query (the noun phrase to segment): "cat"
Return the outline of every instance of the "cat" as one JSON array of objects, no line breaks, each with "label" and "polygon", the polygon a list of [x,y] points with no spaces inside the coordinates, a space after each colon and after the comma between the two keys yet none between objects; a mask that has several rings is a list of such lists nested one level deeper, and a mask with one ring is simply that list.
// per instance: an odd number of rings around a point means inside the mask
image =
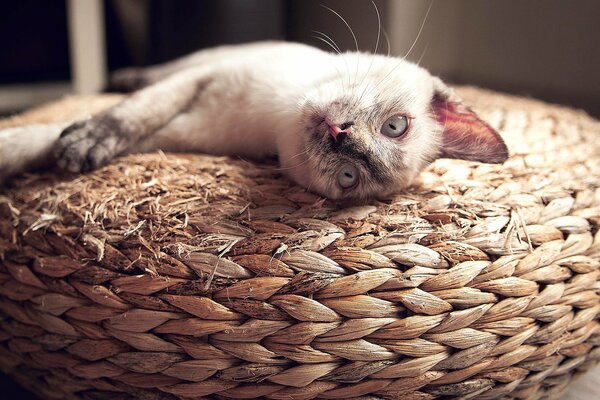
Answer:
[{"label": "cat", "polygon": [[357,52],[331,53],[303,44],[283,42],[260,42],[249,44],[225,46],[204,50],[168,63],[143,69],[128,69],[117,72],[112,79],[112,86],[134,92],[119,104],[89,119],[61,124],[27,126],[0,131],[0,175],[8,176],[48,159],[51,152],[60,167],[71,172],[86,172],[107,164],[116,156],[128,153],[160,150],[232,155],[257,159],[277,155],[282,170],[294,181],[308,189],[331,199],[360,199],[385,196],[405,189],[426,165],[441,157],[462,159],[490,163],[501,163],[508,158],[508,150],[500,135],[464,105],[460,98],[441,80],[417,65],[400,58]]}]

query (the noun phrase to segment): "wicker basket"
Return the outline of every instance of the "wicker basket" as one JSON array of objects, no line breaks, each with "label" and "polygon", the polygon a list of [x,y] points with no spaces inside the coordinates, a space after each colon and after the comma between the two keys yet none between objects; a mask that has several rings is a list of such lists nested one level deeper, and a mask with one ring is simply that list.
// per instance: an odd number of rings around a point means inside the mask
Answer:
[{"label": "wicker basket", "polygon": [[440,160],[426,170],[411,191],[388,200],[344,207],[318,197],[288,182],[274,167],[225,158],[155,154],[127,157],[89,175],[57,178],[55,173],[20,177],[0,200],[0,363],[2,370],[44,398],[131,399],[219,398],[320,399],[555,398],[563,393],[573,376],[592,367],[600,357],[600,268],[600,123],[581,112],[471,88],[461,88],[461,95],[508,140],[512,157],[502,166]]}]

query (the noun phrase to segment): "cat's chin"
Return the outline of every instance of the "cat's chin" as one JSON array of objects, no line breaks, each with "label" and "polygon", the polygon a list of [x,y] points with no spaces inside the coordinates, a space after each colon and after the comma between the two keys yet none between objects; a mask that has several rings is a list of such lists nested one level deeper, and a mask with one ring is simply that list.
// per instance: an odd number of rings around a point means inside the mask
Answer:
[{"label": "cat's chin", "polygon": [[305,167],[307,160],[301,160],[294,163],[290,162],[280,162],[281,167],[281,171],[292,181],[301,186],[308,188],[311,186],[311,174],[310,169]]},{"label": "cat's chin", "polygon": [[300,166],[283,168],[286,176],[300,186],[304,187],[306,190],[332,200],[338,200],[343,197],[343,193],[341,189],[331,190],[323,176],[315,176],[314,170],[305,164]]}]

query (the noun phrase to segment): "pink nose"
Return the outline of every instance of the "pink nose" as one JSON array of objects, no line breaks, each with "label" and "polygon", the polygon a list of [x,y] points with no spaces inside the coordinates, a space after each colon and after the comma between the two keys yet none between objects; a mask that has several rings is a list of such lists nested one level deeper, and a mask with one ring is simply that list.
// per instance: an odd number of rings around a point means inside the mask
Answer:
[{"label": "pink nose", "polygon": [[350,129],[348,128],[344,130],[339,127],[341,126],[335,125],[329,125],[329,131],[332,136],[336,141],[338,136],[341,133],[345,134],[349,134],[350,133]]}]

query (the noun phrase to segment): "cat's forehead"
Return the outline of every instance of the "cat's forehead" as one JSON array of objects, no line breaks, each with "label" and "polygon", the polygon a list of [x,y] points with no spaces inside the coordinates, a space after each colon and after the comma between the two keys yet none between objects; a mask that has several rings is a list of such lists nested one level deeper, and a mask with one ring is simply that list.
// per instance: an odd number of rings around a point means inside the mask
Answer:
[{"label": "cat's forehead", "polygon": [[419,107],[429,102],[433,93],[433,84],[431,75],[425,70],[417,65],[399,58],[365,54],[352,53],[348,55],[344,62],[346,73],[345,79],[350,82],[351,92],[355,94],[359,94],[362,99],[367,101],[374,100],[385,102],[386,99],[395,104]]},{"label": "cat's forehead", "polygon": [[413,63],[401,58],[363,53],[349,53],[340,56],[340,60],[345,67],[346,71],[350,74],[354,73],[361,76],[368,76],[375,79],[397,79],[401,77],[409,78],[405,81],[409,82],[415,79],[423,79],[427,73],[424,69]]}]

